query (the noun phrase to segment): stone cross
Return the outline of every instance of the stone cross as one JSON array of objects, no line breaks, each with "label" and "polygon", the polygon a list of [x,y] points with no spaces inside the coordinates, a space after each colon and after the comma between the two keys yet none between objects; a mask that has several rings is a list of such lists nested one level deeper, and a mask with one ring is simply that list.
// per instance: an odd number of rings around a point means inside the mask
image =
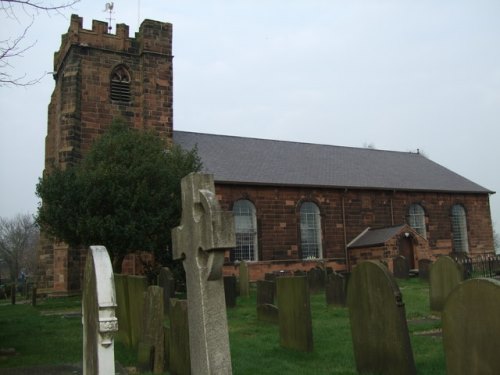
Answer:
[{"label": "stone cross", "polygon": [[230,212],[221,212],[217,201],[213,179],[212,175],[192,173],[181,180],[182,197],[182,216],[181,225],[172,231],[173,253],[174,259],[182,259],[186,274],[188,301],[188,313],[191,365],[193,375],[205,375],[212,374],[223,375],[232,373],[222,271],[225,250],[236,246],[234,220]]},{"label": "stone cross", "polygon": [[102,246],[90,246],[87,257],[84,276],[84,286],[82,302],[83,344],[83,375],[107,375],[115,373],[114,349],[113,335],[118,329],[118,322],[115,315],[116,301],[113,273],[111,262],[106,248]]}]

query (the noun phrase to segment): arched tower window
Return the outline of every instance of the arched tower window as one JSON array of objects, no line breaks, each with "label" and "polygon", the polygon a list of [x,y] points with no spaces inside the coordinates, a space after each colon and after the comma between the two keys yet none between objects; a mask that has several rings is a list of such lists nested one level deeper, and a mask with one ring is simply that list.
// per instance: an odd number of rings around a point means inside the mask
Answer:
[{"label": "arched tower window", "polygon": [[257,232],[256,209],[252,202],[248,200],[238,200],[233,207],[233,213],[235,221],[236,241],[236,247],[233,252],[231,259],[236,260],[256,261],[258,257],[257,238]]},{"label": "arched tower window", "polygon": [[301,245],[302,258],[306,259],[309,258],[321,258],[322,256],[321,220],[320,211],[317,205],[312,202],[303,202],[300,208],[300,223]]},{"label": "arched tower window", "polygon": [[467,226],[465,210],[463,206],[457,204],[452,206],[451,219],[452,217],[453,250],[456,252],[463,252],[467,253],[469,251],[467,231]]},{"label": "arched tower window", "polygon": [[123,65],[119,65],[112,71],[110,85],[110,96],[112,100],[124,102],[131,102],[131,95],[130,84],[131,80],[130,75],[127,69]]},{"label": "arched tower window", "polygon": [[419,233],[422,237],[426,238],[425,212],[422,206],[418,204],[413,204],[409,206],[408,217],[408,224]]}]

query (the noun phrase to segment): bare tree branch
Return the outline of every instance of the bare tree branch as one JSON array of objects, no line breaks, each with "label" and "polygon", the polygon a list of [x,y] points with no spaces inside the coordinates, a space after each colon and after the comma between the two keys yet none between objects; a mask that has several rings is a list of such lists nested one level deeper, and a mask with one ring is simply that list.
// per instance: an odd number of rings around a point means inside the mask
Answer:
[{"label": "bare tree branch", "polygon": [[18,36],[4,40],[0,40],[0,86],[29,86],[37,83],[44,77],[46,73],[37,78],[26,80],[26,74],[17,77],[8,72],[9,68],[13,68],[12,60],[19,57],[23,57],[23,53],[33,47],[36,43],[36,41],[30,44],[23,45],[28,32],[34,21],[36,16],[42,11],[49,14],[54,13],[61,14],[62,9],[70,8],[81,0],[71,0],[59,1],[56,3],[44,3],[43,1],[31,0],[0,0],[0,13],[3,12],[5,17],[16,20],[20,22],[17,15],[20,10],[32,18],[29,25],[25,27],[22,33]]}]

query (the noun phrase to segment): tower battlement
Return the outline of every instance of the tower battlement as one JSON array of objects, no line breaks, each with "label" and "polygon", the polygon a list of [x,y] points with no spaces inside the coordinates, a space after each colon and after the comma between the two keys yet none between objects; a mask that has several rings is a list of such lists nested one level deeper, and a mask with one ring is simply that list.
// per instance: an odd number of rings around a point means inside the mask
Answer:
[{"label": "tower battlement", "polygon": [[135,33],[135,37],[129,37],[129,26],[123,23],[116,24],[116,33],[110,33],[108,29],[108,23],[103,21],[95,20],[92,21],[92,29],[87,29],[83,28],[83,17],[73,14],[70,21],[70,25],[67,32],[61,36],[61,47],[54,55],[54,71],[58,72],[69,50],[73,46],[78,46],[84,48],[96,48],[102,50],[132,54],[137,54],[152,53],[164,55],[170,57],[172,45],[172,24],[168,23],[151,20],[144,20],[141,24],[138,32]]}]

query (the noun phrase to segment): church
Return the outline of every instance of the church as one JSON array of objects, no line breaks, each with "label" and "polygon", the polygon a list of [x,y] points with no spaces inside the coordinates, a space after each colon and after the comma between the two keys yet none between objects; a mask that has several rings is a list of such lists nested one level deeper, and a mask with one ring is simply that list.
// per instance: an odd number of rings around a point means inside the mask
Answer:
[{"label": "church", "polygon": [[[68,32],[62,36],[61,48],[54,54],[54,73],[55,85],[48,111],[48,124],[45,149],[45,169],[49,172],[52,165],[70,166],[82,159],[93,142],[117,116],[125,119],[133,128],[153,130],[168,144],[175,143],[186,149],[197,147],[205,172],[213,174],[217,197],[223,209],[234,214],[237,246],[226,253],[224,273],[236,274],[239,261],[248,261],[251,280],[262,279],[267,272],[306,270],[319,266],[347,272],[362,259],[381,259],[391,268],[394,257],[404,255],[411,269],[418,268],[418,261],[448,254],[466,254],[471,257],[494,253],[489,197],[493,192],[432,161],[420,153],[390,151],[178,131],[173,127],[173,105],[172,24],[145,19],[135,37],[130,37],[128,25],[118,23],[115,34],[109,33],[107,23],[93,20],[91,30],[84,29],[82,17],[72,15]],[[39,254],[39,287],[58,292],[79,290],[85,251],[70,251],[67,245],[42,238]]]}]

